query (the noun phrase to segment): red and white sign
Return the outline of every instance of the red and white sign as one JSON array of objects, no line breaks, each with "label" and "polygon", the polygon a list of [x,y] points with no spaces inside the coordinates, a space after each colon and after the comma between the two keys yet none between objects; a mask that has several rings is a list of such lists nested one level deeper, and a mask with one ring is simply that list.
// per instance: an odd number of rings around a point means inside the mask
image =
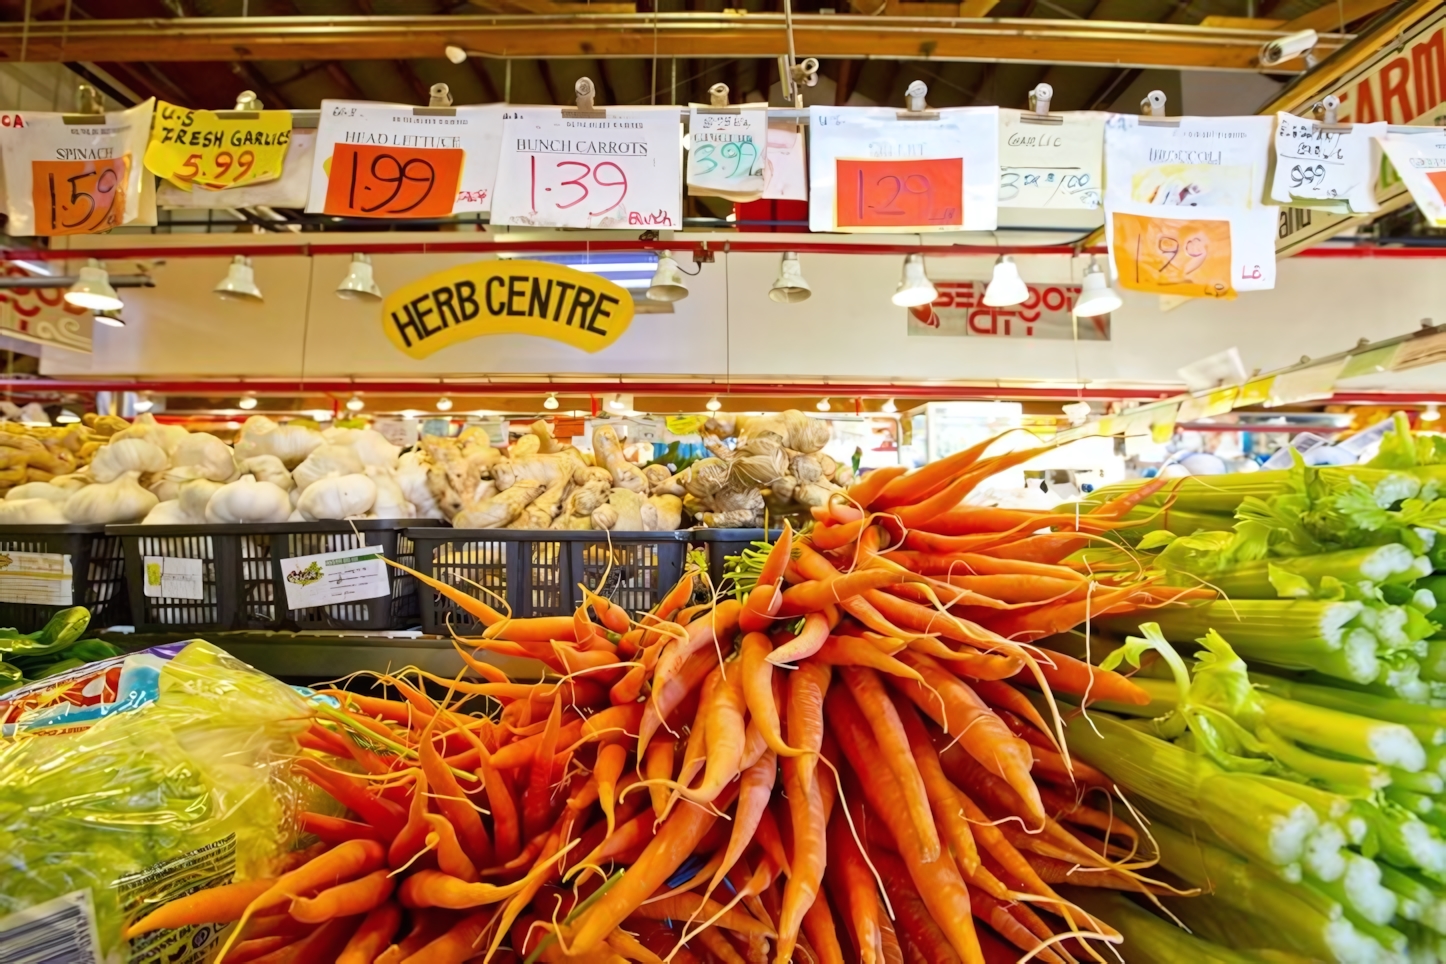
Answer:
[{"label": "red and white sign", "polygon": [[[993,337],[1062,340],[1073,340],[1076,336],[1076,326],[1071,312],[1081,290],[1078,284],[1056,284],[1028,285],[1029,296],[1023,304],[1002,308],[992,308],[982,304],[988,281],[934,281],[939,296],[933,303],[908,310],[908,335],[934,337]],[[1079,319],[1077,337],[1081,340],[1110,341],[1110,318],[1106,316]]]},{"label": "red and white sign", "polygon": [[495,225],[609,229],[628,228],[674,230],[682,228],[681,127],[677,108],[607,109],[605,117],[567,116],[578,112],[555,108],[513,108],[504,113],[503,143],[498,166],[497,197],[490,221]]}]

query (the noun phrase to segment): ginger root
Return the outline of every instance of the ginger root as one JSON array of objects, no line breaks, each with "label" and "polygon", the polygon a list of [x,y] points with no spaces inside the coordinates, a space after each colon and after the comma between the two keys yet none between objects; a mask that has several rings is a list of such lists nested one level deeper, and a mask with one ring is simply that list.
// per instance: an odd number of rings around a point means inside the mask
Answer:
[{"label": "ginger root", "polygon": [[648,492],[648,481],[642,470],[626,460],[618,437],[610,426],[600,426],[593,433],[593,450],[598,462],[609,471],[614,486],[642,495]]}]

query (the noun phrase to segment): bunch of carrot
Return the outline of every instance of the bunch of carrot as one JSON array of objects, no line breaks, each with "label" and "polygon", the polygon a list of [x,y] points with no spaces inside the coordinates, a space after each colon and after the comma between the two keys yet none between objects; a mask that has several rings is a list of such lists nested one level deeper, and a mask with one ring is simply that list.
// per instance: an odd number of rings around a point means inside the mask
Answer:
[{"label": "bunch of carrot", "polygon": [[[301,813],[298,827],[321,841],[277,878],[206,890],[162,906],[132,926],[131,934],[191,923],[236,922],[219,962],[513,962],[959,962],[1104,960],[1090,941],[1119,941],[1119,933],[1059,895],[1060,883],[1152,892],[1138,831],[1088,794],[1110,786],[1102,774],[1068,757],[1049,718],[1052,689],[1115,702],[1148,703],[1146,693],[1121,676],[1031,645],[1092,615],[1163,604],[1176,598],[1141,575],[1090,576],[1060,562],[1084,540],[1110,530],[1148,493],[1142,489],[1083,516],[967,508],[959,503],[978,482],[1033,452],[985,458],[983,445],[912,472],[876,470],[822,511],[807,535],[784,534],[737,560],[734,594],[695,605],[692,573],[636,618],[592,592],[573,616],[515,619],[456,588],[418,576],[480,618],[483,635],[455,642],[465,671],[452,681],[417,672],[377,676],[391,697],[327,690],[335,700],[308,732],[296,769],[348,814]],[[542,682],[513,682],[476,655],[479,650],[537,659],[550,671]]]}]

